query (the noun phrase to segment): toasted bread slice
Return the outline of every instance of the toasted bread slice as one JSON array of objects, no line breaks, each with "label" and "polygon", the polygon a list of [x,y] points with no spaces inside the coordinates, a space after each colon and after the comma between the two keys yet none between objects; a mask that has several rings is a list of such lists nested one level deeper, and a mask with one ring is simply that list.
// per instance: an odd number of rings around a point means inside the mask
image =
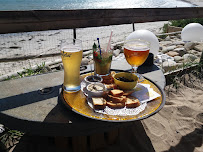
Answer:
[{"label": "toasted bread slice", "polygon": [[111,101],[107,101],[106,104],[107,102],[107,106],[113,109],[124,108],[125,107],[125,103],[115,103]]},{"label": "toasted bread slice", "polygon": [[109,94],[115,97],[119,97],[123,95],[124,92],[123,91],[118,89],[114,89],[114,90],[109,91]]},{"label": "toasted bread slice", "polygon": [[129,97],[128,97],[125,103],[126,107],[129,108],[135,108],[141,105],[140,104],[140,103],[138,99],[132,96],[131,96]]},{"label": "toasted bread slice", "polygon": [[110,84],[114,83],[114,80],[112,79],[105,79],[107,80],[103,80],[102,83],[106,84]]},{"label": "toasted bread slice", "polygon": [[105,85],[108,91],[109,90],[117,89],[119,87],[115,84],[107,84]]},{"label": "toasted bread slice", "polygon": [[115,71],[111,71],[111,75],[113,78],[116,73]]},{"label": "toasted bread slice", "polygon": [[123,95],[126,96],[128,96],[132,94],[135,90],[124,90],[124,91]]},{"label": "toasted bread slice", "polygon": [[113,102],[116,103],[125,103],[127,99],[126,96],[115,97],[111,95],[108,95],[108,100]]},{"label": "toasted bread slice", "polygon": [[103,81],[101,82],[106,84],[110,84],[114,83],[114,80],[112,76],[110,75],[106,76],[102,76]]},{"label": "toasted bread slice", "polygon": [[106,100],[104,98],[98,97],[94,97],[92,98],[92,102],[95,110],[96,108],[97,110],[100,109],[104,109],[106,106]]}]

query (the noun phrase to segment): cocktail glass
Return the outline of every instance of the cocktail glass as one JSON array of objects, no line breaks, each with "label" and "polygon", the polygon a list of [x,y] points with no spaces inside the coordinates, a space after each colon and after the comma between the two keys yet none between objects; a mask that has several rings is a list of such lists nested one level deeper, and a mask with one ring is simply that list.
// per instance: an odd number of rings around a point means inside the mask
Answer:
[{"label": "cocktail glass", "polygon": [[107,46],[105,45],[103,45],[104,47],[101,46],[101,48],[95,44],[94,44],[93,48],[93,52],[94,66],[94,70],[95,74],[97,74],[101,76],[108,75],[110,74],[110,71],[112,59],[112,49],[110,46],[107,51]]}]

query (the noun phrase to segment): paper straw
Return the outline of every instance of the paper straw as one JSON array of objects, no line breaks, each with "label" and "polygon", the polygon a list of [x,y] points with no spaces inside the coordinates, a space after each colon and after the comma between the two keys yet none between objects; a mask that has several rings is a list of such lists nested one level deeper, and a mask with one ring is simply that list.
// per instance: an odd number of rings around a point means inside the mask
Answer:
[{"label": "paper straw", "polygon": [[113,31],[112,29],[109,40],[107,47],[106,52],[109,50],[110,46],[110,44],[112,36]]}]

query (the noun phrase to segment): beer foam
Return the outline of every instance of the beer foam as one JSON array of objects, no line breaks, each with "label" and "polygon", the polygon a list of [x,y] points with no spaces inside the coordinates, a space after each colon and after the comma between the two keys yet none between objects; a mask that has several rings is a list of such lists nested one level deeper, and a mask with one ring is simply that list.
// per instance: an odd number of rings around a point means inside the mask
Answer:
[{"label": "beer foam", "polygon": [[81,47],[77,46],[65,46],[61,48],[61,51],[63,51],[68,53],[73,52],[71,53],[75,52],[78,52],[82,50]]},{"label": "beer foam", "polygon": [[125,48],[132,51],[134,50],[135,51],[145,51],[150,49],[149,46],[144,43],[138,42],[140,43],[136,43],[132,42],[133,43],[129,43],[125,45]]}]

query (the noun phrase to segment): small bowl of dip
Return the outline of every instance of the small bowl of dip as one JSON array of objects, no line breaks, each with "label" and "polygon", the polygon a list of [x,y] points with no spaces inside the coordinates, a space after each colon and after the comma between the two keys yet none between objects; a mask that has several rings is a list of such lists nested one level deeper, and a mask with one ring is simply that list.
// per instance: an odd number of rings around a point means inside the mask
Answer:
[{"label": "small bowl of dip", "polygon": [[121,89],[126,90],[130,90],[132,89],[137,85],[138,81],[138,77],[134,74],[126,72],[119,72],[121,73],[116,73],[114,76],[114,81],[117,86]]},{"label": "small bowl of dip", "polygon": [[101,97],[105,94],[106,88],[104,84],[100,83],[89,83],[91,84],[87,85],[86,89],[87,91],[88,97]]},{"label": "small bowl of dip", "polygon": [[92,75],[90,76],[86,76],[84,79],[84,80],[86,83],[86,85],[93,83],[101,83],[103,80],[100,76],[96,75]]}]

